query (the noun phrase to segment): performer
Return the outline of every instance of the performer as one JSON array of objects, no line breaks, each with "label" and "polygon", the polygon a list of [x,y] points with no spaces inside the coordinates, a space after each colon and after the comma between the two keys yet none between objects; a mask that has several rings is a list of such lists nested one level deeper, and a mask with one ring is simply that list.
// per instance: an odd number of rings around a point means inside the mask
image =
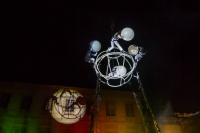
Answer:
[{"label": "performer", "polygon": [[121,47],[117,41],[118,39],[122,39],[126,41],[129,41],[133,39],[134,35],[134,31],[130,28],[127,27],[125,28],[121,31],[118,32],[112,37],[111,42],[111,47],[107,50],[108,52],[112,50],[114,47],[115,44],[120,51],[124,51],[122,47]]},{"label": "performer", "polygon": [[85,57],[85,61],[92,64],[93,66],[95,62],[95,58],[93,57],[96,57],[99,50],[100,52],[101,46],[101,45],[99,41],[95,40],[91,42],[89,48],[89,49]]},{"label": "performer", "polygon": [[141,61],[141,59],[146,53],[146,52],[143,47],[138,47],[139,51],[138,52],[135,56],[136,57],[134,57],[136,62],[138,62],[140,59]]},{"label": "performer", "polygon": [[126,69],[124,66],[115,66],[115,68],[114,66],[112,70],[108,75],[108,76],[113,77],[120,77],[125,75],[127,70]]},{"label": "performer", "polygon": [[93,46],[90,46],[88,51],[87,52],[86,56],[85,57],[85,61],[88,63],[94,64],[95,60],[94,56],[95,57],[96,57],[98,53],[99,52],[93,52],[92,47]]},{"label": "performer", "polygon": [[130,45],[128,49],[129,55],[130,53],[133,57],[134,56],[135,66],[134,70],[136,68],[137,64],[146,53],[145,49],[142,47],[140,47],[136,45]]},{"label": "performer", "polygon": [[115,44],[119,50],[122,51],[123,51],[123,49],[117,41],[117,40],[122,38],[124,37],[120,35],[118,31],[112,38],[111,41],[111,47],[107,49],[109,50],[106,51],[111,51],[114,47]]}]

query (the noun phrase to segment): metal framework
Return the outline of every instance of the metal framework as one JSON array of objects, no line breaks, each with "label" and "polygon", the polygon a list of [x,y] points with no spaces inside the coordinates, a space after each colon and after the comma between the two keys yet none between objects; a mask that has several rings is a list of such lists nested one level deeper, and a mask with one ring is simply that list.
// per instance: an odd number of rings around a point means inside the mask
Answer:
[{"label": "metal framework", "polygon": [[[133,72],[136,66],[136,62],[134,60],[133,56],[128,53],[124,51],[123,52],[119,51],[113,51],[109,52],[105,51],[102,51],[97,57],[95,61],[94,67],[95,71],[99,76],[98,77],[101,82],[110,86],[111,87],[119,87],[129,82],[132,77]],[[113,68],[119,67],[119,66],[124,68],[126,71],[126,73],[120,75],[115,73],[117,71],[113,71]],[[119,50],[116,48],[114,48],[114,50]],[[114,80],[117,82],[112,82]]]},{"label": "metal framework", "polygon": [[[122,40],[128,41],[132,40],[134,36],[134,31],[130,28],[124,28],[123,30],[118,32],[112,37],[111,42],[111,47],[108,48],[107,51],[103,51],[99,54],[97,54],[99,51],[101,47],[99,42],[95,41],[91,42],[90,47],[90,49],[85,58],[85,61],[92,64],[97,76],[97,82],[93,102],[94,102],[91,115],[91,120],[89,132],[92,133],[100,133],[100,131],[98,127],[98,116],[100,100],[101,100],[99,93],[100,89],[100,82],[104,83],[111,87],[119,87],[127,83],[131,80],[134,71],[136,67],[138,62],[146,53],[142,47],[139,47],[135,45],[133,45],[128,49],[129,53],[125,52],[118,42],[117,40],[120,39],[124,39]],[[146,96],[145,92],[138,73],[136,73],[138,74],[133,76],[138,79],[137,80],[139,84],[139,89],[141,92],[142,96],[144,99],[146,107],[150,113],[152,118],[150,121],[146,118],[142,111],[142,107],[141,100],[142,99],[138,98],[139,93],[133,92],[134,97],[145,127],[146,133],[156,133],[154,132],[160,133],[160,130],[157,123],[154,115],[151,108]],[[111,25],[112,33],[114,29],[114,23],[112,23]]]}]

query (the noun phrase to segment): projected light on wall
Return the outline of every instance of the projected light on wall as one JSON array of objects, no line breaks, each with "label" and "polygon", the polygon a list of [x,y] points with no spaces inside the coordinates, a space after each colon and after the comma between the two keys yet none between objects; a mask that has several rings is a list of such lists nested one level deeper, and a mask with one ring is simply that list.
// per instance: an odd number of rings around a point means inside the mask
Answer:
[{"label": "projected light on wall", "polygon": [[53,94],[53,96],[49,101],[48,105],[48,109],[50,112],[53,118],[57,121],[64,124],[72,124],[77,122],[84,116],[86,109],[86,105],[83,99],[83,97],[78,91],[71,89],[61,89]]}]

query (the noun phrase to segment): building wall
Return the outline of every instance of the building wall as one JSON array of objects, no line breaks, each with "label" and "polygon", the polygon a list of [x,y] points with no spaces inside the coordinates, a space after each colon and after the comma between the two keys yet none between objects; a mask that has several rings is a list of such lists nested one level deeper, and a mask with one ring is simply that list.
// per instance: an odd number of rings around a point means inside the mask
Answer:
[{"label": "building wall", "polygon": [[[94,90],[92,89],[71,87],[62,86],[42,85],[22,83],[14,83],[0,82],[0,95],[5,94],[10,94],[11,96],[7,107],[0,107],[0,133],[88,133],[90,125],[90,114],[87,113],[81,120],[74,124],[62,124],[53,119],[49,111],[45,110],[45,106],[47,101],[53,94],[55,92],[60,89],[65,88],[75,89],[81,93],[87,101],[93,101]],[[99,109],[98,122],[99,129],[101,133],[145,133],[145,131],[142,120],[132,93],[127,91],[107,90],[101,90],[100,92],[101,100]],[[180,127],[181,126],[165,123],[160,125],[162,133],[182,133]],[[30,109],[27,109],[26,105],[24,110],[21,106],[24,96],[29,97],[33,97],[31,104]],[[115,106],[115,116],[107,116],[106,109],[108,103],[113,103]],[[126,104],[133,104],[133,117],[127,117],[126,115]]]}]

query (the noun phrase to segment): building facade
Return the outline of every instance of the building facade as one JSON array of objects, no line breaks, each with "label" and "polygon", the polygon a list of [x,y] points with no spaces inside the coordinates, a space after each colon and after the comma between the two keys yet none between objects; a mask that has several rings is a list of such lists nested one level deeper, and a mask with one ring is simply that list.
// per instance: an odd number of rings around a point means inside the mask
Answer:
[{"label": "building facade", "polygon": [[[95,90],[92,89],[71,87],[61,86],[43,85],[23,83],[18,83],[0,82],[0,133],[89,133],[90,124],[91,122],[91,107]],[[100,90],[101,101],[99,106],[98,121],[97,127],[100,132],[98,133],[146,133],[145,129],[143,125],[143,121],[132,93],[128,91],[108,90]],[[50,112],[46,108],[48,101],[56,91],[64,88],[68,88],[76,90],[82,94],[86,101],[86,112],[83,118],[77,122],[73,124],[62,124],[53,119]],[[183,133],[183,129],[180,123],[173,122],[178,118],[175,116],[173,117],[163,117],[161,121],[158,123],[162,133]]]}]

